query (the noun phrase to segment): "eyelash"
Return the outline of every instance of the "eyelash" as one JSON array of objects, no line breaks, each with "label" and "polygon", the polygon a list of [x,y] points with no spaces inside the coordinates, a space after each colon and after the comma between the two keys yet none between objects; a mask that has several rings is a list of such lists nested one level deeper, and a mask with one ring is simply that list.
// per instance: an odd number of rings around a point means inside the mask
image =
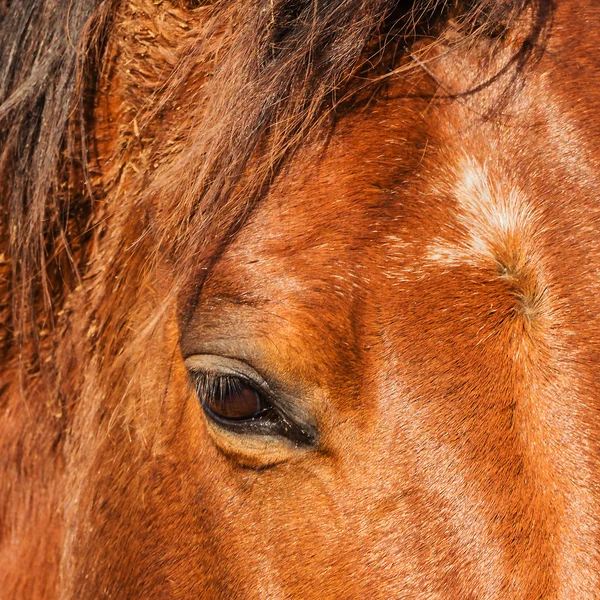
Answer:
[{"label": "eyelash", "polygon": [[202,373],[197,374],[196,387],[197,392],[202,397],[205,395],[214,397],[225,394],[238,391],[241,387],[242,382],[239,377],[229,375]]}]

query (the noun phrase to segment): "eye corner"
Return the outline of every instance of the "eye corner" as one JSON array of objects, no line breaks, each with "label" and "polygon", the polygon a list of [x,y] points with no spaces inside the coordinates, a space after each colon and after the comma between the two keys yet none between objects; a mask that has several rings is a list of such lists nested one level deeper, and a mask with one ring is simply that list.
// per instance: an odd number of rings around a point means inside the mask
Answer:
[{"label": "eye corner", "polygon": [[285,417],[282,420],[282,428],[289,440],[299,448],[312,448],[318,445],[318,436],[316,427],[313,426],[306,423],[292,422],[288,421]]}]

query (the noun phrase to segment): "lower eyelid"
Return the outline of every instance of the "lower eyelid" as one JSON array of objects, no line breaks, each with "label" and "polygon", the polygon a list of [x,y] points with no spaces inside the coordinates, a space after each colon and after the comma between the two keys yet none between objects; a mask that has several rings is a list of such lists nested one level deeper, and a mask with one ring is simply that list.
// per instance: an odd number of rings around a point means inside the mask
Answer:
[{"label": "lower eyelid", "polygon": [[259,418],[238,420],[224,418],[218,414],[213,412],[209,407],[203,406],[203,410],[213,425],[219,428],[240,436],[252,435],[250,436],[265,436],[276,437],[281,436],[279,420],[273,416],[273,410],[267,410],[264,415]]}]

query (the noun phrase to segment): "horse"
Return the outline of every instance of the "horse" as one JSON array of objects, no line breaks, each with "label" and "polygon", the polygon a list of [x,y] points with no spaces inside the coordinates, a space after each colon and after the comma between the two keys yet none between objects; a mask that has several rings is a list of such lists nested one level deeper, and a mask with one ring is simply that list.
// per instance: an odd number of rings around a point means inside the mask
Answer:
[{"label": "horse", "polygon": [[600,10],[595,0],[0,0],[0,411],[0,588],[5,598],[393,599],[600,599],[600,81]]}]

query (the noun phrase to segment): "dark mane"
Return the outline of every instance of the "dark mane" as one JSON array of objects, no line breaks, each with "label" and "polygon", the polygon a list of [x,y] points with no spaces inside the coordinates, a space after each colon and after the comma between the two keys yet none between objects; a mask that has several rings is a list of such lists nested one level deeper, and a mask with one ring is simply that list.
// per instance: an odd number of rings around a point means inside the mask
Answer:
[{"label": "dark mane", "polygon": [[[531,13],[531,32],[524,45],[533,46],[551,2],[539,0],[448,2],[444,1],[394,2],[387,0],[314,0],[286,1],[257,0],[244,9],[229,50],[209,85],[214,89],[227,89],[227,94],[207,94],[211,101],[202,109],[208,124],[190,140],[184,163],[150,183],[148,194],[169,198],[170,225],[177,221],[180,234],[170,245],[180,246],[206,229],[206,213],[220,220],[221,230],[232,231],[241,224],[284,157],[334,105],[354,73],[379,60],[384,45],[393,39],[401,49],[418,35],[428,35],[441,19],[455,18],[469,35],[501,35],[523,11]],[[60,278],[68,283],[76,280],[78,262],[85,259],[72,250],[74,236],[81,236],[88,225],[93,201],[85,191],[87,179],[87,135],[93,126],[89,104],[102,66],[103,51],[117,2],[106,0],[5,0],[0,3],[0,173],[2,252],[6,259],[12,308],[3,310],[0,318],[27,338],[25,324],[52,317],[52,305],[63,284],[51,285],[48,265],[62,255]],[[160,241],[172,238],[172,231],[155,232]],[[252,178],[243,177],[251,160],[254,166]],[[192,9],[202,2],[178,2]],[[186,73],[186,65],[180,65],[178,73]],[[172,90],[164,89],[164,102]],[[182,182],[181,172],[190,174]]]},{"label": "dark mane", "polygon": [[[61,237],[66,250],[69,245],[66,232],[66,222],[75,202],[84,203],[68,194],[58,192],[64,177],[65,166],[75,161],[81,165],[85,160],[85,135],[74,132],[74,114],[83,110],[86,93],[83,83],[87,72],[97,66],[100,59],[111,5],[100,0],[20,1],[5,0],[0,6],[0,169],[2,181],[0,189],[2,252],[10,264],[10,287],[12,323],[16,329],[24,327],[40,298],[46,306],[45,317],[51,316],[52,293],[46,275],[47,265]],[[3,315],[6,327],[11,324],[6,306]],[[84,222],[88,218],[85,209],[80,215]]]}]

